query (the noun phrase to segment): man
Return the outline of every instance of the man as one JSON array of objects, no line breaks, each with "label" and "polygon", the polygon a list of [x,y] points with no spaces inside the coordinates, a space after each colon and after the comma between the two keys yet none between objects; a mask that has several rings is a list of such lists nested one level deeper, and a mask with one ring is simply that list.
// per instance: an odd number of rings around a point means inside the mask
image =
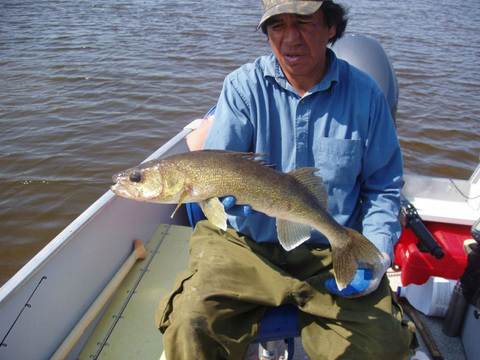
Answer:
[{"label": "man", "polygon": [[[413,353],[416,341],[412,326],[402,321],[402,313],[391,290],[385,274],[393,259],[393,247],[400,234],[400,226],[397,220],[402,172],[402,159],[393,121],[382,92],[371,78],[337,58],[327,45],[342,36],[347,21],[342,7],[330,1],[300,0],[263,0],[263,16],[259,26],[267,34],[273,53],[244,66],[226,77],[204,148],[267,153],[266,159],[284,173],[305,165],[319,168],[329,195],[329,211],[339,223],[359,231],[380,249],[385,259],[367,272],[358,272],[353,283],[340,292],[333,278],[331,252],[328,242],[320,233],[313,231],[309,241],[287,253],[278,242],[274,219],[245,207],[232,206],[228,231],[219,230],[207,221],[198,222],[191,239],[189,270],[178,276],[173,293],[160,304],[157,320],[162,331],[167,359],[243,359],[251,340],[255,338],[266,307],[290,303],[299,307],[299,327],[304,347],[311,359],[404,359]],[[230,207],[235,199],[225,198]]]}]

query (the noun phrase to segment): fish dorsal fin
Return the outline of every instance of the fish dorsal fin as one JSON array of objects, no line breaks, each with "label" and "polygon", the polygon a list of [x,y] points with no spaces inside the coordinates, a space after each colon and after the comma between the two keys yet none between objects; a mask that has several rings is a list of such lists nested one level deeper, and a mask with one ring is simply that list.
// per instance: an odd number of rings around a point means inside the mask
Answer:
[{"label": "fish dorsal fin", "polygon": [[319,171],[319,169],[312,167],[302,167],[294,170],[289,173],[292,176],[306,188],[317,200],[325,209],[328,209],[328,195],[326,189],[323,184],[323,180],[322,177],[315,175],[315,172]]},{"label": "fish dorsal fin", "polygon": [[239,152],[231,152],[231,154],[248,160],[253,161],[259,164],[269,167],[275,168],[275,165],[269,163],[264,160],[258,158],[264,157],[268,154],[264,153],[259,153]]},{"label": "fish dorsal fin", "polygon": [[276,221],[278,240],[279,238],[280,243],[285,250],[289,251],[295,248],[310,238],[311,234],[309,227],[305,225],[281,219],[277,219]]},{"label": "fish dorsal fin", "polygon": [[205,201],[198,202],[203,212],[209,221],[214,225],[225,231],[226,231],[227,227],[227,215],[225,211],[224,206],[216,196]]},{"label": "fish dorsal fin", "polygon": [[275,165],[269,163],[264,160],[258,158],[264,157],[268,154],[264,153],[260,153],[244,152],[239,152],[227,150],[212,150],[206,149],[200,151],[205,152],[209,152],[213,154],[217,154],[230,156],[234,156],[252,161],[270,167],[275,167]]}]

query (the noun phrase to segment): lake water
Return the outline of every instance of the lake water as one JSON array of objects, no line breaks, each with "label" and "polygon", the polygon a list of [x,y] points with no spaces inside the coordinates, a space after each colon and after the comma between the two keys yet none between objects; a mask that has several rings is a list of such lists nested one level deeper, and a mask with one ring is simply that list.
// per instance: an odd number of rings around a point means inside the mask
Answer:
[{"label": "lake water", "polygon": [[[260,0],[219,1],[137,0],[32,1],[2,0],[0,6],[0,282],[1,285],[67,225],[109,188],[112,173],[140,162],[193,119],[201,117],[216,102],[224,77],[234,69],[271,51],[262,31],[255,31],[261,12]],[[400,83],[400,97],[397,121],[404,157],[406,173],[467,179],[478,163],[480,123],[480,36],[478,32],[480,2],[471,0],[428,0],[380,1],[354,0],[341,2],[349,8],[350,18],[348,32],[358,32],[377,37],[391,58]]]}]

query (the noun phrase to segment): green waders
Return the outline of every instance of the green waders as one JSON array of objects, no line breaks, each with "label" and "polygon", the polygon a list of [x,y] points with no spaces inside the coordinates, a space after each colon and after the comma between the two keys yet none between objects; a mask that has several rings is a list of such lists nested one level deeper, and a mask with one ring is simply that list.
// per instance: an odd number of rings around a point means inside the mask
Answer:
[{"label": "green waders", "polygon": [[349,299],[329,293],[324,286],[325,280],[333,276],[331,250],[304,244],[288,253],[277,243],[257,243],[231,229],[224,232],[205,220],[197,224],[191,240],[189,269],[178,274],[173,292],[160,303],[156,315],[157,324],[164,335],[163,341],[167,360],[183,360],[244,359],[250,342],[255,338],[267,306],[276,306],[286,303],[295,304],[299,309],[299,325],[303,346],[311,359],[406,359],[418,345],[413,324],[402,320],[403,314],[385,276],[375,293],[356,299]]}]

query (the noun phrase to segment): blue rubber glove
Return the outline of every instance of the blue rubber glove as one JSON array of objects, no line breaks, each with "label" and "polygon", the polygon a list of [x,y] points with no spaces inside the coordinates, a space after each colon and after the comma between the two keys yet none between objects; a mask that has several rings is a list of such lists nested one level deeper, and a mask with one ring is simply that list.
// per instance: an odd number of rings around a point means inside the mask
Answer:
[{"label": "blue rubber glove", "polygon": [[391,263],[390,257],[386,253],[382,253],[382,260],[376,264],[371,268],[360,266],[359,267],[353,279],[347,287],[339,291],[336,281],[333,279],[326,280],[325,285],[328,291],[335,294],[350,298],[358,298],[369,294],[377,289],[383,277]]},{"label": "blue rubber glove", "polygon": [[233,216],[246,217],[252,213],[253,209],[248,205],[236,205],[236,198],[232,196],[227,196],[220,200],[224,206],[226,213]]},{"label": "blue rubber glove", "polygon": [[366,268],[358,268],[358,269],[353,279],[347,287],[339,291],[336,281],[333,279],[328,279],[325,283],[327,290],[334,294],[341,295],[346,297],[351,295],[357,293],[364,291],[370,286],[372,280],[373,270]]}]

